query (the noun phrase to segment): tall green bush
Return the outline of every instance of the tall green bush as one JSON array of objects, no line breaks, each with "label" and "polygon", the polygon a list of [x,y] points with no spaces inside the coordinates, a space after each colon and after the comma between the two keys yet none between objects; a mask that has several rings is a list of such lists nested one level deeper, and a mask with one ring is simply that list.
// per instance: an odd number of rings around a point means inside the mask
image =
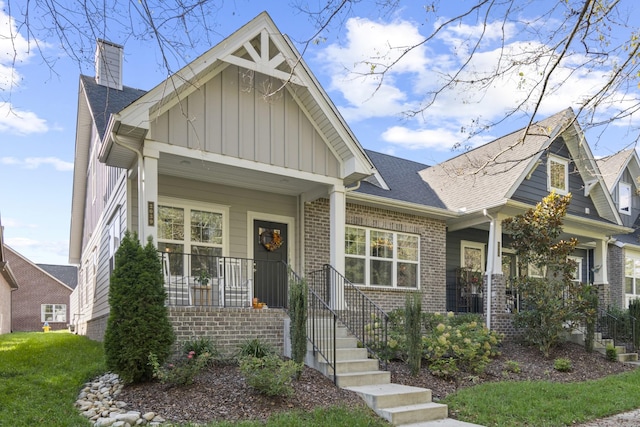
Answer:
[{"label": "tall green bush", "polygon": [[105,333],[104,344],[107,368],[118,374],[127,384],[150,380],[153,376],[153,368],[149,363],[149,354],[155,355],[157,362],[161,364],[169,357],[175,337],[165,305],[166,293],[163,283],[162,267],[155,247],[150,239],[143,249],[135,233],[126,232],[120,246],[115,255],[115,267],[110,281],[109,296],[110,312]]},{"label": "tall green bush", "polygon": [[633,343],[634,349],[640,348],[640,299],[635,299],[630,301],[629,305],[629,309],[630,321],[632,322],[633,338]]},{"label": "tall green bush", "polygon": [[[516,285],[522,300],[523,309],[516,314],[514,324],[525,331],[524,335],[527,340],[538,347],[547,358],[551,350],[559,341],[565,322],[580,319],[579,309],[574,302],[582,290],[582,285],[573,281],[576,263],[568,258],[578,243],[574,237],[568,240],[561,239],[563,221],[571,200],[571,195],[559,196],[552,192],[533,208],[522,214],[503,220],[504,231],[512,235],[512,246],[516,251],[519,260],[521,276],[517,278]],[[543,277],[531,277],[526,273],[533,266]]]},{"label": "tall green bush", "polygon": [[422,339],[421,296],[418,292],[406,296],[405,309],[405,328],[408,356],[408,362],[412,375],[416,376],[420,371],[422,356]]},{"label": "tall green bush", "polygon": [[307,349],[307,332],[306,328],[307,320],[307,310],[308,288],[306,281],[295,278],[290,281],[289,302],[290,329],[291,347],[292,359],[299,364],[303,364]]}]

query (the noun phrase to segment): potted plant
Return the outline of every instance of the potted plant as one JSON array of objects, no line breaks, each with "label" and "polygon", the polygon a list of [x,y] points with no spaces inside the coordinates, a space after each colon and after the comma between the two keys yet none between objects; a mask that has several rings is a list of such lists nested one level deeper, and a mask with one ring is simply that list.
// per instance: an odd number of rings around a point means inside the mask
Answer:
[{"label": "potted plant", "polygon": [[207,287],[211,277],[210,273],[205,268],[201,269],[199,275],[196,277],[195,281],[201,285],[199,286]]}]

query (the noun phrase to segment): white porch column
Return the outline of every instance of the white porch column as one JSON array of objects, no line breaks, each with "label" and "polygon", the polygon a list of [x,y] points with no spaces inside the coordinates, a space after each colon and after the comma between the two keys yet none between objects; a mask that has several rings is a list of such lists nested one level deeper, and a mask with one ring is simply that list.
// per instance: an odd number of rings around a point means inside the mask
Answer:
[{"label": "white porch column", "polygon": [[[345,275],[345,243],[344,239],[345,235],[346,207],[346,191],[344,186],[340,185],[334,185],[330,190],[329,194],[330,198],[330,265],[334,268],[341,274]],[[330,304],[333,309],[344,309],[344,288],[342,283],[331,283],[331,299]]]},{"label": "white porch column", "polygon": [[502,223],[500,218],[495,218],[488,214],[485,209],[484,215],[490,220],[488,243],[487,253],[486,284],[486,294],[484,298],[486,299],[486,324],[488,329],[492,329],[493,318],[499,311],[500,307],[505,305],[501,302],[505,297],[505,293],[503,284],[504,280],[498,280],[494,283],[495,275],[502,275]]},{"label": "white porch column", "polygon": [[158,164],[159,152],[156,150],[145,148],[143,152],[143,192],[141,198],[143,217],[141,219],[143,233],[141,235],[141,244],[146,245],[149,236],[153,237],[153,242],[157,247],[157,212],[158,190]]},{"label": "white porch column", "polygon": [[594,251],[594,285],[607,285],[608,283],[607,269],[608,269],[607,263],[608,247],[606,238],[601,240],[596,240],[596,245]]}]

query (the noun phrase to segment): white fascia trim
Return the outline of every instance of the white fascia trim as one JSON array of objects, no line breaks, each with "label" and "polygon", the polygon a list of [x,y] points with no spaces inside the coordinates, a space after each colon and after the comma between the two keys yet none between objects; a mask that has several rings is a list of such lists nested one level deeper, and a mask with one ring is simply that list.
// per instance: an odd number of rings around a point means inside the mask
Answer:
[{"label": "white fascia trim", "polygon": [[177,146],[146,139],[145,142],[145,149],[150,148],[155,150],[159,153],[167,153],[208,162],[224,164],[242,169],[254,170],[258,169],[263,172],[270,173],[327,185],[342,185],[342,180],[339,178],[334,178],[322,175],[318,175],[308,172],[296,170],[284,167],[271,165],[254,161],[215,153],[207,152],[201,150]]}]

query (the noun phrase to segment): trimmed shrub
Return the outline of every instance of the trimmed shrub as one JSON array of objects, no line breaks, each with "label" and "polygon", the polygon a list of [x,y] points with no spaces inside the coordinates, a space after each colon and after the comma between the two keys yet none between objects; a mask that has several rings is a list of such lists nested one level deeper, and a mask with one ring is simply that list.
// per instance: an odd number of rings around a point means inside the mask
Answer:
[{"label": "trimmed shrub", "polygon": [[208,359],[206,364],[209,366],[213,364],[216,360],[220,358],[220,353],[213,341],[209,338],[205,337],[195,338],[194,338],[185,342],[182,347],[183,353],[188,355],[190,352],[194,352],[196,358],[207,353]]},{"label": "trimmed shrub", "polygon": [[573,370],[572,364],[571,360],[570,360],[566,358],[558,358],[554,360],[554,369],[560,372],[569,372]]},{"label": "trimmed shrub", "polygon": [[304,361],[307,350],[307,332],[306,328],[307,320],[307,306],[308,286],[304,280],[290,280],[289,303],[290,328],[291,350],[292,360],[301,365]]},{"label": "trimmed shrub", "polygon": [[408,357],[408,362],[412,375],[416,376],[420,371],[422,356],[422,335],[421,330],[422,326],[421,317],[421,295],[417,293],[407,295],[405,305],[405,328]]},{"label": "trimmed shrub", "polygon": [[607,344],[605,351],[607,360],[611,361],[612,362],[616,362],[617,360],[617,350],[615,346],[611,344]]},{"label": "trimmed shrub", "polygon": [[210,354],[206,352],[196,355],[196,351],[192,350],[181,358],[173,362],[161,366],[154,354],[149,354],[149,363],[153,370],[153,376],[159,380],[163,384],[168,384],[180,386],[192,384],[196,375],[211,362],[212,358]]},{"label": "trimmed shrub", "polygon": [[247,356],[240,359],[240,370],[249,385],[261,393],[270,396],[278,396],[287,397],[292,395],[294,391],[292,385],[294,377],[298,376],[302,368],[302,364],[297,363],[292,360],[285,361],[273,354],[262,357]]},{"label": "trimmed shrub", "polygon": [[166,295],[163,282],[162,267],[156,249],[150,239],[144,249],[138,240],[137,235],[126,232],[120,246],[115,255],[115,267],[110,279],[109,298],[110,312],[105,333],[104,342],[106,364],[108,369],[116,373],[128,384],[150,380],[153,376],[153,369],[149,362],[149,355],[154,354],[159,364],[163,364],[170,354],[175,337],[165,305]]}]

